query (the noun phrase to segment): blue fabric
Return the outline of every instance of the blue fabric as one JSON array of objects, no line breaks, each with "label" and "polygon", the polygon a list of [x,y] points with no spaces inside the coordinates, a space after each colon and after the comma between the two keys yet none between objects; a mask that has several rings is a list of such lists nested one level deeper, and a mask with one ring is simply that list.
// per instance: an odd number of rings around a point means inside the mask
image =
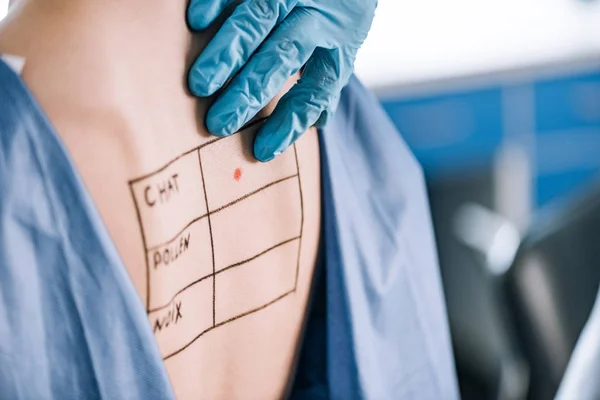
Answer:
[{"label": "blue fabric", "polygon": [[600,399],[600,381],[598,378],[600,375],[600,292],[599,290],[594,307],[586,324],[579,338],[576,346],[573,352],[556,397],[557,400],[568,400],[572,399],[591,400],[595,400]]},{"label": "blue fabric", "polygon": [[[324,254],[304,342],[293,397],[311,399],[454,399],[458,397],[446,316],[422,171],[375,100],[354,78],[342,94],[339,111],[322,134],[323,180],[323,228]],[[92,202],[61,143],[19,78],[0,60],[0,394],[9,399],[171,399],[174,397],[143,306]]]},{"label": "blue fabric", "polygon": [[22,82],[5,64],[0,61],[0,395],[6,399],[168,399],[174,397],[141,301],[93,204],[65,151],[42,113],[32,100]]},{"label": "blue fabric", "polygon": [[[354,76],[343,92],[338,110],[330,124],[321,132],[323,180],[323,223],[325,246],[326,290],[326,363],[326,384],[329,399],[457,399],[458,393],[450,337],[426,190],[422,170],[373,95],[363,88]],[[305,351],[319,351],[315,347],[305,347]]]}]

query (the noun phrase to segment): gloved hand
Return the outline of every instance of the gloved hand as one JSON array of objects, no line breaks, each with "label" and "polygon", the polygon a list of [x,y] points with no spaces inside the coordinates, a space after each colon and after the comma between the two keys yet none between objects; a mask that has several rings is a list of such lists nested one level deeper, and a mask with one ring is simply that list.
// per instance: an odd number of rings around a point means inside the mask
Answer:
[{"label": "gloved hand", "polygon": [[[198,97],[210,96],[225,85],[229,78],[236,75],[207,113],[206,123],[209,131],[218,136],[226,136],[236,132],[259,112],[281,89],[289,78],[305,65],[301,79],[282,99],[257,136],[254,145],[254,156],[261,161],[268,161],[280,154],[312,125],[322,126],[336,107],[340,93],[352,74],[356,54],[370,30],[378,0],[246,0],[238,5],[192,67],[188,81],[191,92]],[[189,25],[196,30],[206,29],[234,0],[191,0],[187,16]]]}]

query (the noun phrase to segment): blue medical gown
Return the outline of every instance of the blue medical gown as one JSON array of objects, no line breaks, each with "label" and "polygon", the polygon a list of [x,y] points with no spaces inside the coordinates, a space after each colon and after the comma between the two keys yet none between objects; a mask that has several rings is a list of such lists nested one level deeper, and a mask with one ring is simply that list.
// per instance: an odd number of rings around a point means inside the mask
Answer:
[{"label": "blue medical gown", "polygon": [[556,400],[568,400],[572,399],[591,400],[595,400],[600,399],[600,291],[597,295],[596,301],[589,318],[579,338],[576,346],[572,354],[567,368],[562,379],[560,387],[556,396]]},{"label": "blue medical gown", "polygon": [[422,170],[373,95],[363,88],[355,77],[343,91],[337,113],[320,135],[322,157],[324,268],[320,293],[316,294],[305,338],[294,395],[298,398],[373,399],[457,399],[458,394],[446,312],[424,179]]},{"label": "blue medical gown", "polygon": [[[321,135],[323,164],[323,255],[307,321],[291,398],[454,399],[458,397],[446,315],[422,171],[375,100],[354,78],[344,91],[338,113]],[[60,140],[18,76],[0,60],[0,395],[8,399],[170,399],[173,393],[144,308],[93,203]]]}]

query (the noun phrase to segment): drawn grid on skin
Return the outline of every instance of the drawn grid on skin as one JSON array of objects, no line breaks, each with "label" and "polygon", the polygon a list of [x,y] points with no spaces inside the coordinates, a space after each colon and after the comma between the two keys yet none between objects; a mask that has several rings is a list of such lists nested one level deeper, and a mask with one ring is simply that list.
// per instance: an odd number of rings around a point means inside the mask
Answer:
[{"label": "drawn grid on skin", "polygon": [[[137,218],[145,253],[146,275],[146,302],[145,304],[147,312],[149,312],[150,306],[150,269],[147,251],[149,251],[147,244],[139,206],[135,195],[133,186],[137,183],[153,176],[163,171],[180,159],[191,154],[195,151],[199,151],[203,148],[226,138],[227,137],[218,137],[192,149],[187,151],[173,159],[158,169],[131,180],[128,183],[134,203]],[[268,117],[264,117],[250,122],[241,128],[237,133],[240,133],[266,121]],[[197,221],[191,221],[185,229],[191,225]],[[207,215],[199,218],[199,220]]]},{"label": "drawn grid on skin", "polygon": [[[180,159],[205,147],[227,138],[228,136],[224,137],[218,137],[200,145],[192,149],[185,152],[171,160],[161,167],[151,172],[130,180],[128,184],[132,185],[140,181],[144,180],[157,174],[158,173],[163,171],[174,163]],[[253,127],[265,121],[266,121],[267,117],[264,117],[251,122],[246,125],[239,130],[236,134],[240,133]]]},{"label": "drawn grid on skin", "polygon": [[[150,309],[148,307],[148,313],[150,313],[166,308],[172,304],[176,297],[184,291],[192,287],[206,279],[225,271],[245,264],[267,253],[295,240],[300,240],[301,236],[295,236],[277,244],[245,260],[233,264],[214,272],[204,276],[189,284],[179,291],[167,302],[161,306],[157,306]],[[150,252],[174,242],[179,237],[193,224],[201,220],[224,210],[231,206],[236,204],[275,185],[276,184],[284,182],[290,179],[296,178],[300,175],[296,174],[282,179],[281,179],[266,185],[238,199],[231,202],[227,205],[194,219],[173,238],[156,246],[149,248],[146,252]]]},{"label": "drawn grid on skin", "polygon": [[[208,208],[208,199],[202,165],[201,149],[225,138],[217,138],[182,154],[153,172],[129,181],[130,189],[134,200],[138,221],[140,227],[146,260],[147,281],[146,309],[148,314],[169,307],[177,296],[204,280],[209,278],[213,278],[213,325],[200,333],[177,350],[165,356],[164,361],[180,353],[205,334],[216,328],[243,317],[262,310],[295,292],[297,288],[304,221],[304,214],[303,195],[297,149],[294,143],[293,148],[297,173],[293,175],[272,182],[235,200],[211,213]],[[138,204],[133,188],[134,184],[151,177],[164,170],[178,160],[192,153],[197,150],[200,171],[203,183],[203,189],[207,210],[206,214],[190,222],[179,234],[183,232],[194,223],[203,218],[207,217],[211,242],[211,248],[213,268],[213,273],[192,282],[177,292],[167,304],[150,309],[150,268],[148,258],[148,248],[146,243],[144,229]],[[293,178],[298,179],[301,217],[300,228],[300,234],[296,237],[284,241],[260,252],[246,260],[234,264],[216,272],[214,247],[210,215],[219,212],[268,188]],[[237,268],[271,251],[298,239],[298,249],[294,285],[293,289],[262,305],[216,324],[216,278],[218,274]],[[266,120],[266,117],[245,125],[239,132],[246,130]]]},{"label": "drawn grid on skin", "polygon": [[182,234],[191,226],[197,222],[207,217],[218,213],[250,197],[277,184],[282,183],[290,179],[296,178],[300,175],[295,174],[269,183],[237,199],[232,201],[227,204],[209,212],[207,208],[207,213],[200,216],[192,220],[188,224],[169,240],[162,242],[147,249],[148,252],[154,251],[174,242]]},{"label": "drawn grid on skin", "polygon": [[146,310],[148,310],[150,305],[150,272],[148,258],[147,244],[146,243],[145,232],[143,228],[142,223],[141,215],[134,191],[133,185],[131,183],[129,186],[132,197],[133,197],[136,214],[140,228],[143,246],[145,251],[144,255],[146,264],[146,300],[145,302]]},{"label": "drawn grid on skin", "polygon": [[206,185],[203,170],[201,152],[199,148],[197,152],[202,182],[207,214],[208,224],[210,239],[211,246],[212,266],[213,290],[213,302],[212,306],[213,320],[213,328],[216,323],[215,308],[216,288],[215,265],[215,261],[214,246],[212,230],[211,219],[208,203],[208,197],[206,189]]},{"label": "drawn grid on skin", "polygon": [[298,254],[297,260],[296,273],[294,286],[294,290],[296,292],[299,273],[300,261],[301,249],[304,221],[304,209],[302,187],[300,173],[300,169],[299,165],[297,149],[295,142],[293,146],[294,153],[297,170],[298,177],[299,191],[300,199],[301,219],[299,239]]}]

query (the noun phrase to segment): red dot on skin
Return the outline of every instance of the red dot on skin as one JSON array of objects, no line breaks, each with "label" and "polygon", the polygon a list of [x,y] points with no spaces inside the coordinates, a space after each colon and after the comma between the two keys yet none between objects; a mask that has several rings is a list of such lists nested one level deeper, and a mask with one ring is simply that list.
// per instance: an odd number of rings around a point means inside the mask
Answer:
[{"label": "red dot on skin", "polygon": [[233,176],[236,181],[238,181],[240,180],[242,175],[242,171],[241,168],[236,168],[234,172],[234,176]]}]

